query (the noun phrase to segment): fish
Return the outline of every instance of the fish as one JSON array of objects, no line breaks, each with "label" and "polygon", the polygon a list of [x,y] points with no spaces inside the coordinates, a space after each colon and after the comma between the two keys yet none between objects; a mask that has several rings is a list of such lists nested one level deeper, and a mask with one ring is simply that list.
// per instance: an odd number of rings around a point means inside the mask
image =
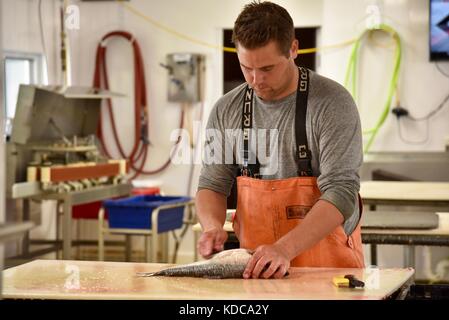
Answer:
[{"label": "fish", "polygon": [[137,276],[142,277],[164,276],[173,277],[198,277],[214,279],[239,278],[243,278],[243,273],[252,255],[252,251],[245,249],[232,249],[219,252],[207,260],[168,268],[155,272],[143,272],[137,273]]}]

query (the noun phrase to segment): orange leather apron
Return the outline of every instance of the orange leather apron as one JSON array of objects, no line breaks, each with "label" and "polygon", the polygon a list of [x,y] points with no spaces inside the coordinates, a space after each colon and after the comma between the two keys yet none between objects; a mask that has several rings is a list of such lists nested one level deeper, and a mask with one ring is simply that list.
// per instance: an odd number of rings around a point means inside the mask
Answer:
[{"label": "orange leather apron", "polygon": [[[318,188],[315,177],[301,177],[277,180],[264,180],[241,176],[237,180],[237,209],[234,221],[234,230],[242,248],[255,249],[262,244],[272,244],[284,235],[301,223],[310,209],[320,197],[321,193]],[[351,235],[347,235],[341,225],[311,248],[305,251],[291,261],[291,267],[327,267],[364,268],[363,252],[360,222]]]},{"label": "orange leather apron", "polygon": [[[237,178],[237,208],[233,226],[241,247],[255,250],[259,245],[272,244],[302,222],[308,212],[320,197],[321,193],[317,185],[317,179],[300,170],[300,177],[275,180],[264,180],[242,175]],[[329,267],[364,268],[364,263],[360,221],[351,235],[347,235],[341,225],[323,239],[291,261],[291,267]],[[359,196],[360,217],[363,207]],[[299,79],[306,71],[300,67],[301,74]],[[300,84],[298,84],[298,95],[297,100],[301,97],[299,91]],[[305,120],[305,109],[302,115]],[[299,149],[305,151],[300,144]]]}]

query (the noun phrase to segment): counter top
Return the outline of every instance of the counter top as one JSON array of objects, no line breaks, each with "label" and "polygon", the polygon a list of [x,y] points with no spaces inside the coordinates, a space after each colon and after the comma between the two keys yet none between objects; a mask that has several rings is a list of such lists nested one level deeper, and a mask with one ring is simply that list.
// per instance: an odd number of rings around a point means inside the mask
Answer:
[{"label": "counter top", "polygon": [[[414,272],[412,268],[374,269],[301,268],[290,268],[289,275],[283,279],[213,279],[178,277],[136,277],[136,272],[152,272],[170,266],[166,264],[53,260],[37,260],[3,271],[3,298],[26,299],[174,299],[179,300],[188,299],[233,300],[248,299],[252,300],[295,299],[370,299],[374,300],[387,298],[410,281]],[[352,274],[366,283],[365,289],[336,288],[332,282],[333,276]]]}]

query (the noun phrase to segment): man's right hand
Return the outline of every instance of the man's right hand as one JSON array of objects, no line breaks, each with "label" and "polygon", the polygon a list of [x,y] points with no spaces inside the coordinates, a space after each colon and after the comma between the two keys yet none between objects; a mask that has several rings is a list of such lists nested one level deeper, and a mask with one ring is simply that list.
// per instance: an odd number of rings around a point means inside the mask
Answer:
[{"label": "man's right hand", "polygon": [[224,244],[228,236],[227,232],[222,229],[213,229],[206,231],[202,233],[197,246],[198,250],[202,257],[207,259],[214,253],[222,251],[224,248]]}]

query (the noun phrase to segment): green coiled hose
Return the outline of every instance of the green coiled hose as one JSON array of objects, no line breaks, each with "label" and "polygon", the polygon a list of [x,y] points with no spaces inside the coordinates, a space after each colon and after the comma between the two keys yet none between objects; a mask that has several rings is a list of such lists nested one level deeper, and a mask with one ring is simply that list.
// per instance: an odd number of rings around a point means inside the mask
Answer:
[{"label": "green coiled hose", "polygon": [[[365,30],[356,40],[353,46],[349,60],[345,78],[345,86],[356,101],[356,97],[357,69],[358,57],[362,41],[366,35],[374,31],[380,31],[385,32],[392,36],[395,42],[394,65],[389,87],[387,99],[385,102],[383,110],[374,127],[367,130],[363,130],[363,135],[369,135],[368,142],[363,146],[364,153],[368,152],[379,130],[385,121],[390,111],[391,101],[396,90],[401,61],[401,54],[402,50],[401,45],[401,41],[398,33],[394,29],[387,25],[381,24],[378,28]],[[352,82],[352,86],[348,87],[350,79]]]}]

